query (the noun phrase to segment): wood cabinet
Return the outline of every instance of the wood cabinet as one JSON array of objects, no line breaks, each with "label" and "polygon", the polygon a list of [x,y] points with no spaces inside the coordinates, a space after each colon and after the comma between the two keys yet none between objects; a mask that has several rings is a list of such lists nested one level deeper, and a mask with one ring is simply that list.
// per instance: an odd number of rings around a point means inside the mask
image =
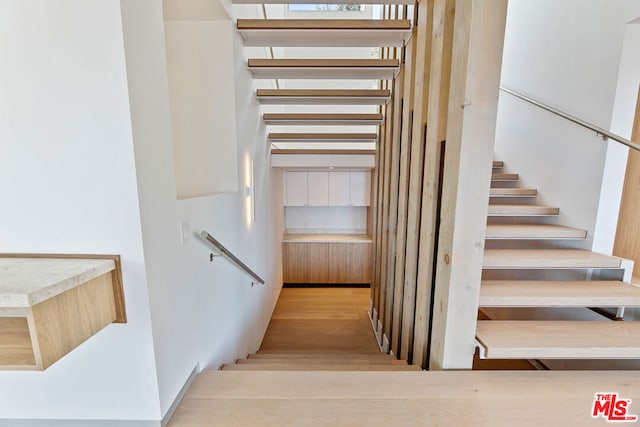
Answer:
[{"label": "wood cabinet", "polygon": [[370,206],[371,176],[370,171],[286,171],[284,175],[284,206]]},{"label": "wood cabinet", "polygon": [[334,284],[355,284],[370,283],[372,266],[371,257],[371,242],[283,242],[283,283]]}]

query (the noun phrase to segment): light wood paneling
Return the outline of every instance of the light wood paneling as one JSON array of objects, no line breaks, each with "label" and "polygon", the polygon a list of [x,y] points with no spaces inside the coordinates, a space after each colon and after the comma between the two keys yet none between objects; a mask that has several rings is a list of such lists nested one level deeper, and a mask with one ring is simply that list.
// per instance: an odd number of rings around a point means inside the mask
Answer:
[{"label": "light wood paneling", "polygon": [[283,283],[316,284],[365,284],[371,282],[371,243],[360,243],[338,242],[334,243],[322,242],[283,242]]},{"label": "light wood paneling", "polygon": [[310,268],[307,247],[307,243],[282,243],[283,259],[283,279],[284,283],[306,283],[307,279],[307,275]]},{"label": "light wood paneling", "polygon": [[33,369],[36,364],[28,323],[26,317],[0,317],[0,337],[3,337],[0,341],[0,366],[4,369]]},{"label": "light wood paneling", "polygon": [[42,369],[46,369],[50,365],[116,319],[116,311],[112,287],[113,283],[111,272],[94,279],[31,308]]},{"label": "light wood paneling", "polygon": [[[613,253],[624,258],[630,259],[635,261],[633,275],[640,275],[640,225],[640,217],[637,212],[640,212],[640,153],[630,148],[628,156],[627,165],[618,221],[614,246]],[[631,140],[637,144],[640,143],[640,88],[639,91]]]}]

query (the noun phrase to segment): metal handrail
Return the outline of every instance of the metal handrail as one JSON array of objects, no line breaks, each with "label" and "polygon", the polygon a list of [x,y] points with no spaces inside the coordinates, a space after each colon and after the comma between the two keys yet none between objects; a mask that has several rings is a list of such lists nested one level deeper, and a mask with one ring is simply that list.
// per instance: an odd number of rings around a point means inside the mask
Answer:
[{"label": "metal handrail", "polygon": [[635,150],[640,151],[640,145],[637,144],[608,130],[604,129],[550,106],[512,89],[500,85],[501,90],[509,94],[525,101],[570,121],[595,132],[603,137],[615,141]]},{"label": "metal handrail", "polygon": [[209,243],[216,248],[220,255],[224,257],[232,262],[237,266],[243,270],[260,284],[265,284],[265,281],[252,270],[232,253],[223,245],[209,234],[209,233],[203,230],[200,234],[201,238]]}]

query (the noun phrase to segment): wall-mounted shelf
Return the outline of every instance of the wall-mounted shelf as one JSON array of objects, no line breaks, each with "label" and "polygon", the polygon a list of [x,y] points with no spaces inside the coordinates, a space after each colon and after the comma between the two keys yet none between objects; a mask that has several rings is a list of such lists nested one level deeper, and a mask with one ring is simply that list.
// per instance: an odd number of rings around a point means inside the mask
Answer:
[{"label": "wall-mounted shelf", "polygon": [[126,323],[126,317],[119,256],[113,255],[53,255],[31,254],[0,254],[0,370],[44,370],[110,323]]}]

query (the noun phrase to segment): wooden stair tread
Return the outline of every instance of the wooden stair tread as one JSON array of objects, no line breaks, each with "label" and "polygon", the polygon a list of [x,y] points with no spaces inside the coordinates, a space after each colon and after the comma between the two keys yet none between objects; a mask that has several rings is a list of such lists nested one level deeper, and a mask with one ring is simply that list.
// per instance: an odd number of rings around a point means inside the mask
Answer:
[{"label": "wooden stair tread", "polygon": [[519,175],[515,173],[492,173],[492,181],[516,181],[519,179]]},{"label": "wooden stair tread", "polygon": [[271,105],[382,105],[390,100],[390,90],[363,89],[256,89],[256,96],[260,103]]},{"label": "wooden stair tread", "polygon": [[502,161],[493,161],[492,166],[494,168],[502,168],[504,166],[504,162]]},{"label": "wooden stair tread", "polygon": [[268,142],[362,142],[369,143],[377,141],[377,133],[268,133]]},{"label": "wooden stair tread", "polygon": [[260,352],[253,354],[249,354],[248,359],[314,359],[319,360],[328,359],[332,360],[338,358],[342,360],[355,359],[372,359],[379,360],[377,359],[398,360],[391,355],[384,353],[352,353],[348,354],[340,353],[295,353],[265,353]]},{"label": "wooden stair tread", "polygon": [[489,239],[577,239],[584,239],[587,235],[587,231],[569,227],[552,224],[489,224],[487,227],[486,238]]},{"label": "wooden stair tread", "polygon": [[275,125],[377,125],[381,123],[383,119],[383,115],[378,113],[364,114],[343,114],[321,113],[263,113],[263,120],[266,124]]},{"label": "wooden stair tread", "polygon": [[238,364],[247,364],[262,365],[287,364],[292,366],[301,365],[325,365],[329,366],[334,365],[368,365],[372,364],[383,365],[407,365],[406,361],[397,359],[379,358],[346,358],[346,359],[337,357],[329,359],[307,358],[275,358],[257,359],[255,358],[241,359],[235,362]]},{"label": "wooden stair tread", "polygon": [[548,425],[581,426],[594,424],[590,410],[595,394],[604,390],[615,390],[622,396],[635,400],[640,398],[640,382],[629,380],[637,375],[637,371],[507,371],[343,372],[205,371],[198,375],[169,423],[169,427],[210,426],[255,426],[258,419],[261,426],[306,425],[312,424],[352,426],[359,425],[381,426],[392,422],[397,425],[415,425],[427,419],[429,425],[458,426],[519,426]]},{"label": "wooden stair tread", "polygon": [[478,321],[476,335],[478,342],[485,348],[485,358],[511,358],[544,359],[556,358],[569,359],[581,358],[590,359],[615,358],[640,358],[640,322],[586,321],[505,321],[484,320]]},{"label": "wooden stair tread", "polygon": [[271,148],[271,154],[274,155],[375,155],[376,151],[367,149],[281,149]]},{"label": "wooden stair tread", "polygon": [[238,364],[224,365],[222,370],[240,370],[263,371],[267,370],[280,371],[421,371],[420,366],[410,365],[398,365],[376,364],[335,364],[309,363],[298,365],[287,363],[275,364]]},{"label": "wooden stair tread", "polygon": [[624,306],[640,306],[640,287],[623,283],[619,281],[546,281],[524,280],[484,280],[481,285],[479,307],[531,307],[535,306],[554,307],[566,307],[577,306],[581,307]]},{"label": "wooden stair tread", "polygon": [[402,47],[411,33],[411,22],[407,20],[381,20],[347,19],[332,20],[326,19],[237,19],[237,29],[243,38],[245,46],[314,47]]},{"label": "wooden stair tread", "polygon": [[589,268],[620,268],[621,264],[621,259],[616,257],[599,254],[585,250],[571,249],[487,249],[484,251],[483,268],[488,269],[533,269],[556,268],[576,269]]},{"label": "wooden stair tread", "polygon": [[519,188],[494,188],[496,187],[490,189],[490,197],[535,197],[537,194],[537,189]]},{"label": "wooden stair tread", "polygon": [[541,205],[531,204],[496,204],[490,203],[488,209],[488,216],[550,216],[559,214],[559,208]]},{"label": "wooden stair tread", "polygon": [[275,78],[292,79],[392,79],[399,70],[399,60],[395,59],[273,59],[251,58],[248,62],[248,68],[253,73],[253,77],[259,79],[271,79]]}]

